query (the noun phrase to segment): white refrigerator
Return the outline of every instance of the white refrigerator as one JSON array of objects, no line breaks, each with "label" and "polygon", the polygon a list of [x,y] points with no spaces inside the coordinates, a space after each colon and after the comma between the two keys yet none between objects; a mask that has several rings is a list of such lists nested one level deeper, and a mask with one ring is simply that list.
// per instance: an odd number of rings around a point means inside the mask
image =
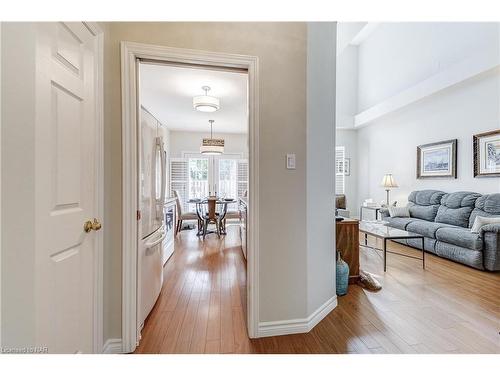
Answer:
[{"label": "white refrigerator", "polygon": [[163,281],[162,245],[166,235],[164,206],[166,182],[166,159],[163,140],[159,127],[162,126],[144,110],[141,113],[140,146],[140,185],[139,189],[140,203],[140,228],[139,232],[141,237],[138,248],[138,274],[139,280],[138,295],[139,299],[138,310],[139,328],[143,326],[145,320],[151,311],[160,293]]}]

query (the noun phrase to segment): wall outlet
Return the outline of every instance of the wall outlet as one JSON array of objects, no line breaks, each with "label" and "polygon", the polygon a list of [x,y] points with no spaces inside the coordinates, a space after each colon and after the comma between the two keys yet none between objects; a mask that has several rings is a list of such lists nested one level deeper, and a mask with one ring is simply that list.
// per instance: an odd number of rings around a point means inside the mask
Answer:
[{"label": "wall outlet", "polygon": [[289,169],[296,169],[296,155],[294,154],[287,154],[286,157],[286,168]]}]

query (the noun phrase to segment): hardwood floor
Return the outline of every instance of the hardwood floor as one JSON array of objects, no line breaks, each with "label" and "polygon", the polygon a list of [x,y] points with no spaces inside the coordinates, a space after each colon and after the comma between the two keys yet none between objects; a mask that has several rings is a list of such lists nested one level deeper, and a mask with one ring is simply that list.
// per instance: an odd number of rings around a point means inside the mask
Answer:
[{"label": "hardwood floor", "polygon": [[[237,226],[228,226],[228,235],[220,240],[214,235],[208,236],[205,243],[197,238],[194,230],[181,232],[176,241],[176,251],[165,267],[163,288],[160,297],[145,324],[140,345],[134,353],[500,353],[500,273],[482,272],[426,253],[426,271],[422,270],[420,261],[388,254],[388,272],[383,273],[381,256],[373,250],[360,248],[361,269],[374,273],[384,288],[378,293],[369,292],[356,285],[350,285],[348,295],[338,298],[338,307],[333,311],[309,333],[249,340],[246,329],[246,303],[245,264],[241,251]],[[413,251],[401,245],[390,243],[392,251]]]}]

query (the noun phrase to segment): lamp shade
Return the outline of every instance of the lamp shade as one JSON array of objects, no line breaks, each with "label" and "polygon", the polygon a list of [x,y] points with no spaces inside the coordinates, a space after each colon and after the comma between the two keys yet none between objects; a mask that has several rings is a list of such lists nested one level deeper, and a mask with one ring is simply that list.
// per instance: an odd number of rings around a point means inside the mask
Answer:
[{"label": "lamp shade", "polygon": [[205,91],[205,95],[195,96],[193,99],[193,106],[195,110],[203,112],[213,112],[217,111],[220,107],[220,101],[218,98],[208,95],[208,92],[211,90],[209,86],[203,86],[201,89]]},{"label": "lamp shade", "polygon": [[383,178],[382,183],[381,185],[385,188],[389,189],[392,188],[397,188],[398,186],[392,174],[385,174]]},{"label": "lamp shade", "polygon": [[210,96],[204,95],[200,96],[197,96],[193,98],[193,105],[194,109],[195,109],[202,112],[213,112],[217,111],[220,107],[220,102],[218,98]]},{"label": "lamp shade", "polygon": [[213,138],[213,124],[214,120],[209,120],[211,130],[210,133],[210,138],[204,138],[200,147],[200,153],[207,155],[219,155],[224,153],[224,146],[225,142],[224,139],[217,139]]},{"label": "lamp shade", "polygon": [[224,140],[222,139],[214,139],[210,138],[212,139],[203,139],[202,146],[200,146],[200,152],[201,154],[210,155],[219,155],[224,153]]}]

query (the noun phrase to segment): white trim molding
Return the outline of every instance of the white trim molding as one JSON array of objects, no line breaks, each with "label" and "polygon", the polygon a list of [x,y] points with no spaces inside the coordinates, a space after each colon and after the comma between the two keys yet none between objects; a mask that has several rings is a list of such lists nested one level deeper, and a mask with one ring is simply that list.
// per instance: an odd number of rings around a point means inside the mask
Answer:
[{"label": "white trim molding", "polygon": [[249,244],[247,262],[247,279],[248,333],[250,337],[257,337],[259,317],[259,247],[258,218],[259,214],[259,57],[161,46],[121,41],[122,130],[122,183],[123,189],[122,202],[123,212],[122,235],[123,252],[122,277],[122,352],[132,352],[136,347],[140,336],[137,321],[137,259],[138,237],[137,218],[138,201],[137,178],[137,135],[138,107],[137,82],[138,76],[137,67],[139,59],[152,62],[196,65],[202,67],[243,69],[248,72],[249,135]]},{"label": "white trim molding", "polygon": [[265,337],[282,335],[293,334],[306,333],[310,331],[324,318],[337,306],[337,297],[336,295],[328,300],[308,317],[307,318],[278,321],[263,322],[259,323],[259,328],[258,337]]},{"label": "white trim molding", "polygon": [[113,339],[108,339],[103,346],[103,350],[102,353],[105,354],[119,354],[123,353],[122,348],[122,340],[118,338],[111,338]]},{"label": "white trim molding", "polygon": [[[97,191],[96,214],[102,223],[106,225],[104,214],[104,114],[104,98],[103,94],[104,76],[104,30],[95,22],[83,22],[86,28],[96,37],[97,49],[96,67],[97,71],[97,81],[95,85],[95,92],[97,104],[96,113],[96,117],[97,131],[99,135],[99,140],[96,146],[96,179]],[[103,350],[103,326],[104,304],[103,296],[104,254],[103,256],[104,243],[103,232],[101,231],[96,234],[96,247],[94,267],[96,273],[94,279],[94,316],[93,349],[94,353],[101,353]]]}]

